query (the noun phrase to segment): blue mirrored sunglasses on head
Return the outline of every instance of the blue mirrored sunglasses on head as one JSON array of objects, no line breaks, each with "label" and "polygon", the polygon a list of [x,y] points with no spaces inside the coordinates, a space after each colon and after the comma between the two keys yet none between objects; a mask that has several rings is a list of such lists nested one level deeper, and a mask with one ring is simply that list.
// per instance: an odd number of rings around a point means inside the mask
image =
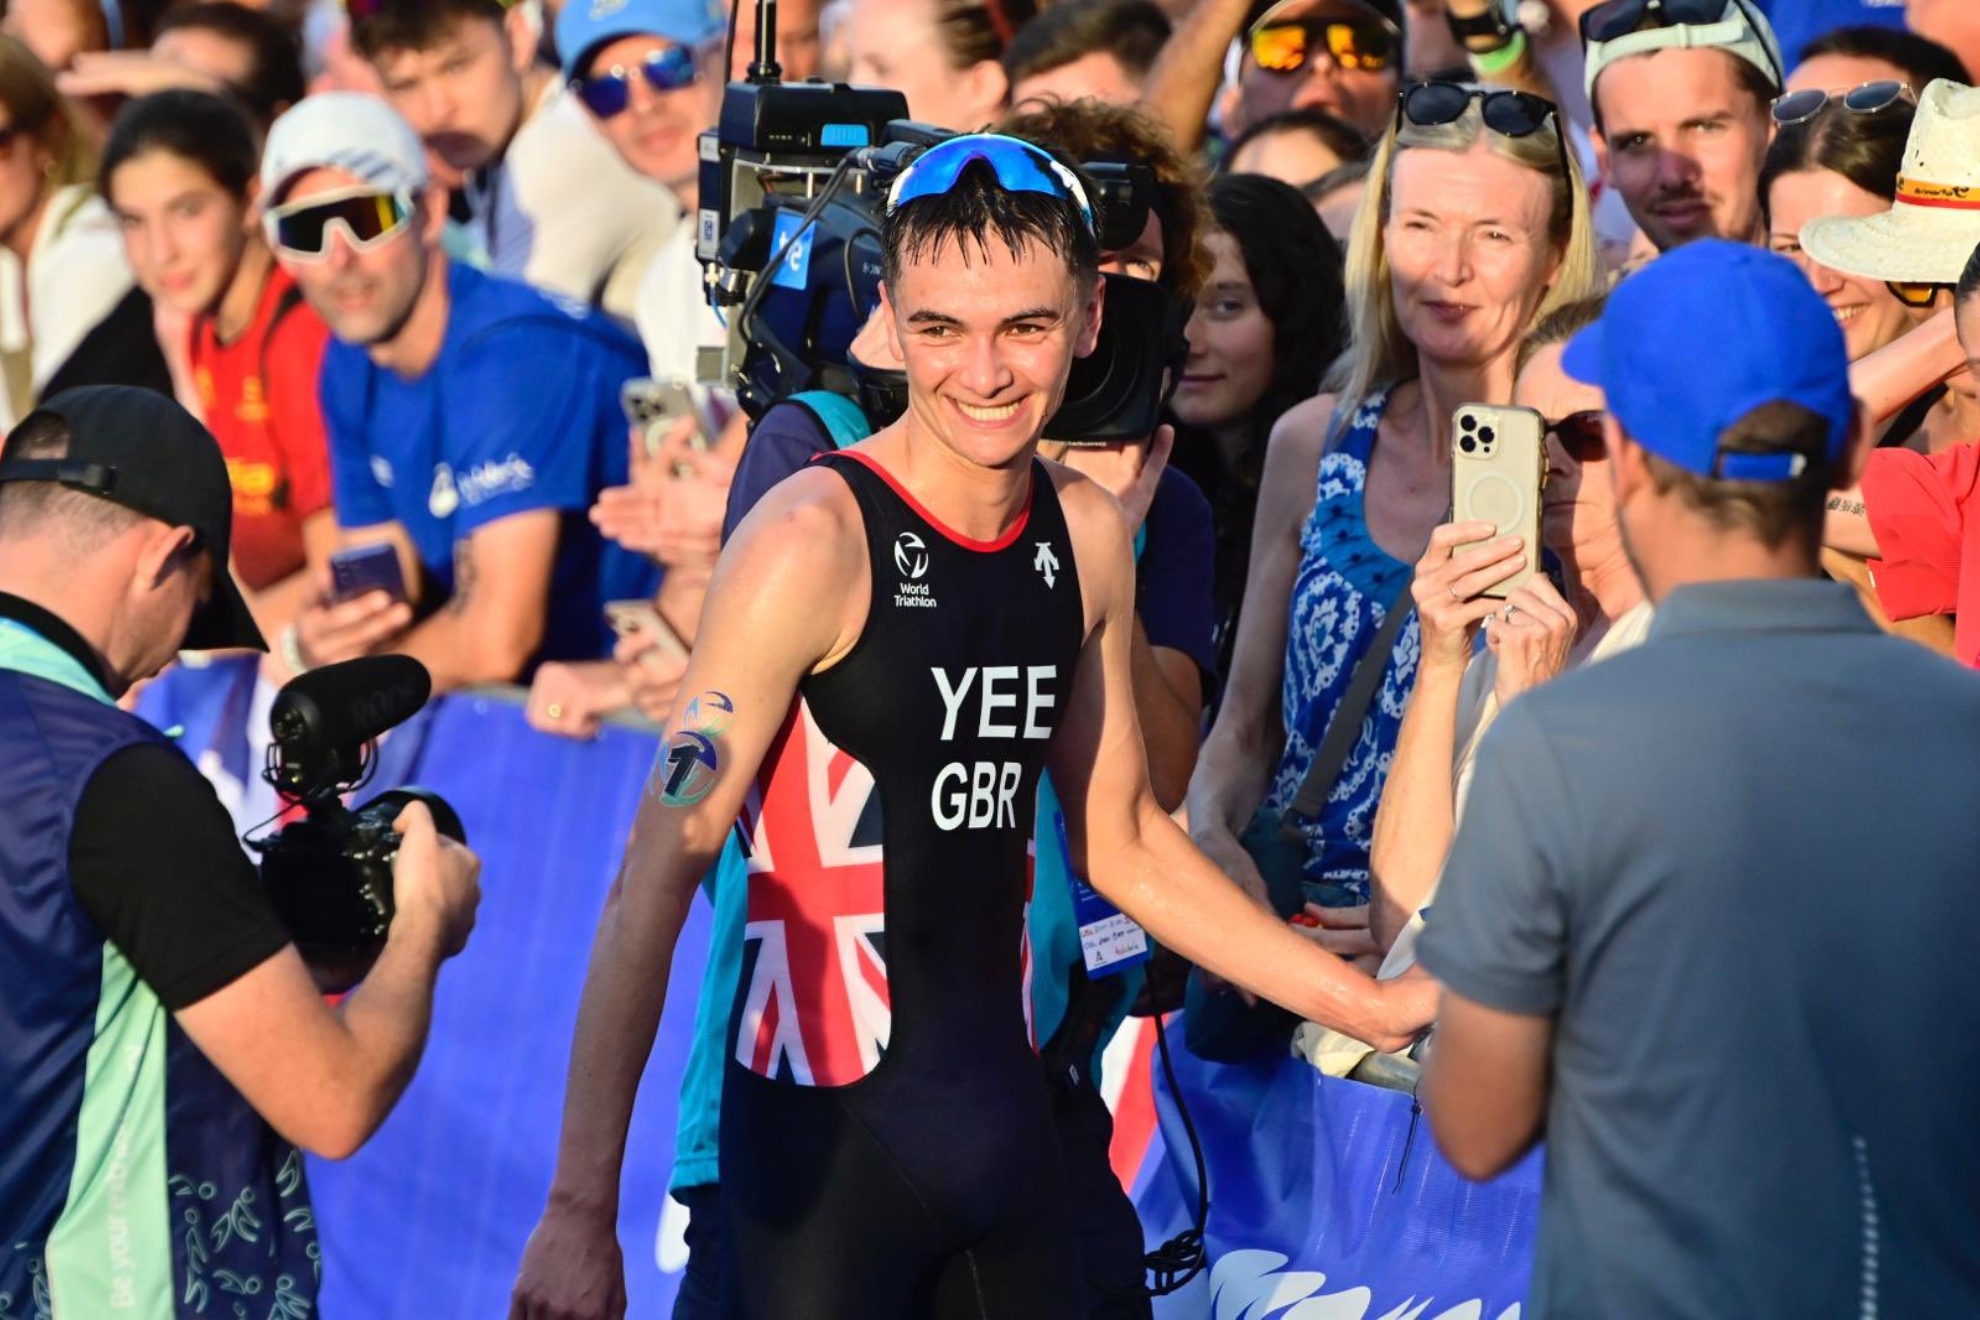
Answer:
[{"label": "blue mirrored sunglasses on head", "polygon": [[888,195],[887,210],[889,214],[910,201],[949,192],[967,167],[978,161],[986,162],[1005,191],[1039,193],[1076,203],[1089,230],[1096,232],[1094,211],[1080,181],[1072,171],[1037,146],[1017,138],[993,134],[972,134],[944,140],[917,157],[896,179]]},{"label": "blue mirrored sunglasses on head", "polygon": [[[628,108],[631,98],[631,80],[634,71],[619,64],[571,82],[574,92],[593,114],[600,119],[613,118]],[[689,86],[697,80],[694,52],[683,46],[672,46],[652,52],[635,67],[651,90],[660,93],[675,91]]]}]

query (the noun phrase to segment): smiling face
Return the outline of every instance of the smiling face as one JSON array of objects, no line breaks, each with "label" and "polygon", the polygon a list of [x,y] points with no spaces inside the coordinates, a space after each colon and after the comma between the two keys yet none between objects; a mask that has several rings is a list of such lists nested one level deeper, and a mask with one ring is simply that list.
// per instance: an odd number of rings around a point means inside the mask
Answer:
[{"label": "smiling face", "polygon": [[151,150],[119,164],[109,181],[109,202],[118,219],[127,256],[139,285],[155,300],[179,312],[194,316],[215,309],[237,272],[252,231],[247,205],[221,187],[204,168],[167,150]]},{"label": "smiling face", "polygon": [[1771,135],[1770,111],[1741,80],[1740,58],[1718,50],[1673,48],[1625,57],[1604,68],[1596,84],[1596,98],[1603,126],[1596,145],[1605,178],[1622,196],[1630,214],[1661,252],[1705,236],[1748,242],[1762,232],[1757,183]]},{"label": "smiling face", "polygon": [[[1575,553],[1616,537],[1616,522],[1612,488],[1605,470],[1606,453],[1577,459],[1550,430],[1546,443],[1547,479],[1542,498],[1544,543],[1565,558],[1586,562],[1586,556]],[[1551,345],[1539,351],[1515,380],[1513,403],[1536,410],[1551,423],[1605,406],[1601,390],[1569,378],[1560,366],[1566,345]]]},{"label": "smiling face", "polygon": [[627,73],[627,108],[608,119],[591,118],[622,157],[636,172],[678,190],[694,181],[698,169],[697,134],[716,118],[721,85],[707,68],[689,86],[666,92],[654,90],[642,71],[648,56],[673,48],[674,43],[654,35],[634,35],[602,46],[591,59],[588,76],[599,76],[617,68]]},{"label": "smiling face", "polygon": [[1864,217],[1881,214],[1891,209],[1888,201],[1860,188],[1843,175],[1827,170],[1809,170],[1783,174],[1769,188],[1770,248],[1794,261],[1828,302],[1844,332],[1848,355],[1852,362],[1894,341],[1913,328],[1913,316],[1880,280],[1845,274],[1818,263],[1801,249],[1799,234],[1810,219],[1830,215]]},{"label": "smiling face", "polygon": [[1383,231],[1395,310],[1401,330],[1426,360],[1458,367],[1484,367],[1512,352],[1531,322],[1557,272],[1560,260],[1548,233],[1554,187],[1549,179],[1494,152],[1487,134],[1464,153],[1419,148],[1399,152],[1390,180],[1390,214]]},{"label": "smiling face", "polygon": [[1270,386],[1274,369],[1275,326],[1262,308],[1235,239],[1222,232],[1207,235],[1204,243],[1216,262],[1209,282],[1199,295],[1187,328],[1189,351],[1171,406],[1178,421],[1213,431],[1242,424]]},{"label": "smiling face", "polygon": [[519,65],[505,28],[495,23],[466,17],[452,26],[443,40],[428,50],[384,50],[374,62],[387,98],[420,136],[430,151],[454,171],[471,171],[489,163],[505,150],[523,116],[523,88]]},{"label": "smiling face", "polygon": [[980,247],[972,240],[965,249],[948,239],[902,264],[897,279],[882,290],[895,345],[909,377],[909,425],[970,465],[1002,469],[1027,460],[1048,419],[1059,407],[1074,358],[1091,352],[1098,337],[1104,285],[1097,280],[1085,290],[1063,259],[1032,241],[1016,252],[994,237]]}]

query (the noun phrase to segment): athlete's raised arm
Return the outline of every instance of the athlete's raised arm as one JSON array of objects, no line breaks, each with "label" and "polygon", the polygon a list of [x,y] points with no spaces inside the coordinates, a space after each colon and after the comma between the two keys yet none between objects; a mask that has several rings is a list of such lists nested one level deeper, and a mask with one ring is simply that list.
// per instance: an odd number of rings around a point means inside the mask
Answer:
[{"label": "athlete's raised arm", "polygon": [[1050,769],[1064,807],[1074,869],[1161,942],[1204,968],[1308,1018],[1386,1050],[1404,1046],[1435,1014],[1435,988],[1425,979],[1376,982],[1279,922],[1228,881],[1159,807],[1151,791],[1130,685],[1134,582],[1127,528],[1117,506],[1092,483],[1064,473],[1059,489],[1077,560],[1088,628],[1068,707],[1052,741]]},{"label": "athlete's raised arm", "polygon": [[661,1015],[671,959],[698,881],[720,852],[750,784],[806,673],[831,666],[860,634],[870,594],[864,535],[856,503],[843,480],[823,470],[798,473],[767,494],[735,534],[717,566],[689,664],[595,938],[577,1019],[556,1168],[546,1209],[525,1251],[512,1304],[513,1317],[619,1316],[625,1309],[623,1269],[616,1238],[622,1160],[633,1103]]}]

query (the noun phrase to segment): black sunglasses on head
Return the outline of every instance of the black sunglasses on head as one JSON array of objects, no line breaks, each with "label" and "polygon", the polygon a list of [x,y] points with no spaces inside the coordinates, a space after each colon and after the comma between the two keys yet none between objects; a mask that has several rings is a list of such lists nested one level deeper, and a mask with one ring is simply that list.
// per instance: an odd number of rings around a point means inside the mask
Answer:
[{"label": "black sunglasses on head", "polygon": [[1562,178],[1571,178],[1566,142],[1557,108],[1551,101],[1531,93],[1438,80],[1414,83],[1399,93],[1397,127],[1406,122],[1423,128],[1451,124],[1462,118],[1473,99],[1481,101],[1481,114],[1486,127],[1506,138],[1523,138],[1541,131],[1552,118]]}]

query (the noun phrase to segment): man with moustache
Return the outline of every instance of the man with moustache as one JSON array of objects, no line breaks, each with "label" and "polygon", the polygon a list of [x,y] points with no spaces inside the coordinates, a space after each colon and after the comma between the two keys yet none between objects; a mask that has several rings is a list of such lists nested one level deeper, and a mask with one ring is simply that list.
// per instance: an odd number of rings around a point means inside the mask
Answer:
[{"label": "man with moustache", "polygon": [[446,194],[430,182],[420,141],[384,101],[346,92],[311,96],[274,125],[260,172],[268,235],[278,260],[337,338],[326,352],[319,390],[330,448],[334,502],[345,544],[387,541],[397,546],[412,599],[396,601],[381,590],[348,601],[332,598],[327,573],[314,585],[280,650],[293,670],[390,649],[425,663],[436,691],[524,677],[540,659],[594,659],[611,649],[603,602],[651,595],[658,578],[652,563],[604,541],[584,516],[602,487],[625,482],[628,457],[618,399],[622,382],[643,372],[644,357],[632,338],[594,310],[448,260],[440,249]]},{"label": "man with moustache", "polygon": [[[1786,80],[1779,48],[1767,19],[1745,0],[1677,0],[1608,0],[1581,16],[1586,86],[1594,119],[1596,152],[1604,182],[1621,195],[1632,218],[1660,252],[1706,236],[1757,244],[1765,234],[1757,183],[1771,137],[1770,105]],[[1702,6],[1713,11],[1708,21],[1690,17]]]}]

